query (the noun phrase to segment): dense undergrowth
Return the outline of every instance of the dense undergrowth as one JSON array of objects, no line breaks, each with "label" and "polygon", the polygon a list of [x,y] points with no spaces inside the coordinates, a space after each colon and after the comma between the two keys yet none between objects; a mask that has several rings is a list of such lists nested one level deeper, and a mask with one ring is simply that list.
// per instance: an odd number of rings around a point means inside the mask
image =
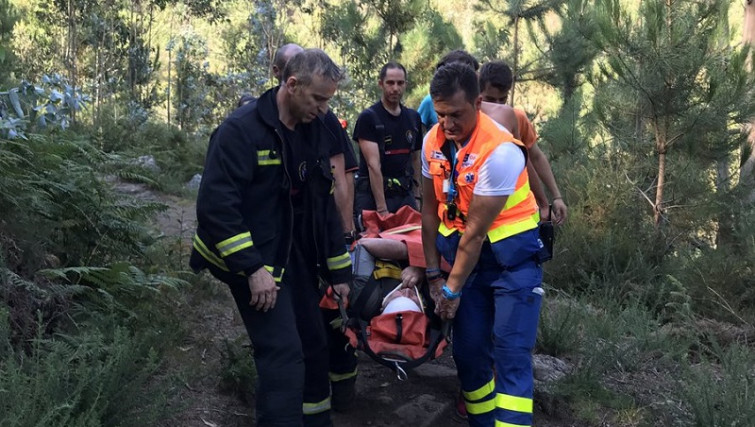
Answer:
[{"label": "dense undergrowth", "polygon": [[[695,207],[676,214],[675,221],[656,230],[648,220],[647,203],[623,175],[626,168],[638,165],[611,164],[618,156],[607,162],[584,161],[590,166],[562,168],[555,160],[556,175],[566,183],[570,213],[569,223],[558,230],[556,257],[546,267],[545,281],[551,295],[542,311],[537,351],[569,360],[572,372],[554,386],[552,392],[564,400],[575,418],[586,425],[652,426],[663,425],[673,426],[750,425],[755,414],[751,396],[755,385],[755,210],[735,188],[727,194],[702,193],[689,204]],[[730,218],[727,231],[721,229],[720,217]]]},{"label": "dense undergrowth", "polygon": [[124,196],[113,190],[112,182],[119,177],[150,181],[124,157],[106,153],[81,131],[28,136],[28,140],[0,140],[0,325],[0,424],[7,426],[72,426],[151,425],[168,416],[166,406],[169,377],[160,375],[162,354],[174,343],[180,330],[173,304],[187,282],[181,278],[182,260],[165,258],[176,242],[164,241],[149,226],[151,218],[165,206]]}]

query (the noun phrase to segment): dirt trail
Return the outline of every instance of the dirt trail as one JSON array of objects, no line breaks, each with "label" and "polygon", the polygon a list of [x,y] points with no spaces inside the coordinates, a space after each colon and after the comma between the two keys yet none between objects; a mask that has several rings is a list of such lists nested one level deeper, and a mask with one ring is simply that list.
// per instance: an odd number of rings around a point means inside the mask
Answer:
[{"label": "dirt trail", "polygon": [[[162,427],[232,427],[253,425],[253,396],[241,397],[237,394],[222,392],[219,387],[227,341],[247,340],[245,331],[228,290],[222,283],[214,282],[211,289],[189,290],[188,302],[178,308],[185,322],[183,326],[188,332],[184,341],[170,357],[167,368],[180,378],[183,384],[174,391],[175,397],[172,404],[177,413],[172,419],[163,423]],[[415,427],[433,426],[442,427],[459,427],[467,425],[456,417],[453,403],[458,387],[454,365],[448,349],[440,359],[426,364],[409,373],[407,381],[399,381],[391,370],[376,363],[363,354],[359,354],[359,375],[357,383],[357,398],[353,407],[346,413],[332,413],[335,427],[358,427],[365,426],[384,427],[405,425]],[[193,200],[155,193],[135,184],[118,184],[119,190],[142,199],[163,202],[170,208],[156,218],[157,225],[167,237],[180,237],[188,243],[195,226],[195,209]],[[536,413],[536,426],[563,427],[570,425]]]}]

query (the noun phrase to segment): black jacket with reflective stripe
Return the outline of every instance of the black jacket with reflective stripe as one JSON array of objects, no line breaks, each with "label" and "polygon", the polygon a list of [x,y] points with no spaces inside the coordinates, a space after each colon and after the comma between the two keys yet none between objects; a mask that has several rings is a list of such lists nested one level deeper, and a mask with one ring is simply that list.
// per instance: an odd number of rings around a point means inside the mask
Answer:
[{"label": "black jacket with reflective stripe", "polygon": [[[293,237],[293,216],[289,175],[298,171],[287,171],[283,161],[286,147],[282,139],[282,132],[276,105],[277,87],[264,93],[260,98],[237,109],[227,117],[211,136],[197,200],[197,214],[198,226],[191,258],[191,266],[196,271],[212,266],[229,272],[249,274],[266,265],[278,280],[287,263]],[[316,256],[324,278],[334,283],[343,283],[351,280],[351,266],[344,244],[342,226],[332,193],[334,186],[329,159],[334,137],[319,117],[310,123],[300,125],[305,133],[307,142],[316,147],[317,163],[308,170],[307,202],[314,224],[315,243],[318,249]]]}]

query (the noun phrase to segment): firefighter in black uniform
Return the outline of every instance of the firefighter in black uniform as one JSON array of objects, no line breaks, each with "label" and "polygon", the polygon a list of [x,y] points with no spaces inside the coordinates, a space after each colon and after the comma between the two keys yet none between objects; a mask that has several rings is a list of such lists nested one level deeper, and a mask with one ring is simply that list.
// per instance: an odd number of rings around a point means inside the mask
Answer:
[{"label": "firefighter in black uniform", "polygon": [[[353,218],[354,182],[353,174],[358,168],[352,145],[342,124],[333,112],[329,110],[322,117],[324,125],[333,135],[330,162],[335,184],[334,196],[337,208],[341,214],[345,243],[348,248],[352,244],[356,236]],[[357,357],[354,348],[350,348],[348,338],[341,332],[339,320],[342,314],[337,310],[322,309],[329,341],[330,357],[331,404],[334,411],[343,412],[349,409],[356,396],[355,385],[357,374]],[[284,68],[290,58],[304,50],[297,44],[290,43],[282,46],[275,53],[271,71],[280,85]]]},{"label": "firefighter in black uniform", "polygon": [[258,99],[234,111],[219,127],[211,138],[197,201],[198,230],[194,238],[191,264],[194,271],[208,268],[215,277],[228,284],[252,342],[258,377],[256,400],[256,417],[258,426],[331,426],[328,372],[328,351],[325,328],[318,304],[320,297],[318,276],[333,286],[337,294],[347,297],[352,263],[343,243],[343,231],[332,193],[334,187],[329,161],[332,133],[326,130],[321,119],[343,73],[325,53],[317,49],[308,49],[292,58],[285,67],[282,86],[267,91]]}]

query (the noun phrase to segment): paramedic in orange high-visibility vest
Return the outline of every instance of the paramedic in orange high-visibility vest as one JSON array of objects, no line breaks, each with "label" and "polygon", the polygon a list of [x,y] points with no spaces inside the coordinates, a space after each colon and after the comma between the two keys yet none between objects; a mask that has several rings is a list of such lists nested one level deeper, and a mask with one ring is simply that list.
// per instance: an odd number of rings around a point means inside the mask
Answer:
[{"label": "paramedic in orange high-visibility vest", "polygon": [[[453,318],[453,353],[471,426],[531,426],[533,406],[532,352],[535,342],[542,295],[542,273],[539,256],[542,246],[538,236],[538,208],[529,186],[525,147],[507,131],[480,111],[481,100],[476,73],[467,64],[453,63],[437,69],[431,83],[430,92],[439,122],[427,133],[423,146],[422,167],[423,181],[422,234],[427,266],[426,272],[437,313],[445,319]],[[439,269],[441,256],[453,267],[446,280]]]}]

